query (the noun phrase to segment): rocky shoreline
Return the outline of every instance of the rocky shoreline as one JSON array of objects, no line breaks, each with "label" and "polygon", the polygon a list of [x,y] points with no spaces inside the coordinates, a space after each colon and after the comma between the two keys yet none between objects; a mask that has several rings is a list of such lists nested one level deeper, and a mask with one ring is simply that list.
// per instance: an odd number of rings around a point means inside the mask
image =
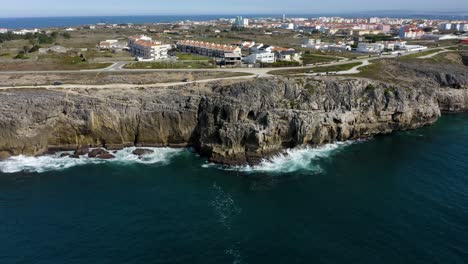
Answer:
[{"label": "rocky shoreline", "polygon": [[462,112],[468,110],[468,74],[465,66],[458,66],[457,70],[449,72],[434,71],[433,67],[423,73],[421,68],[411,82],[391,83],[361,78],[329,77],[307,77],[271,78],[229,83],[194,84],[162,88],[102,89],[4,89],[0,91],[0,158],[4,159],[16,155],[41,155],[62,150],[76,150],[82,148],[104,148],[110,150],[132,147],[192,147],[199,153],[213,162],[230,165],[255,164],[264,158],[290,148],[305,146],[317,146],[332,142],[366,138],[399,130],[415,129],[435,122],[444,113]]}]

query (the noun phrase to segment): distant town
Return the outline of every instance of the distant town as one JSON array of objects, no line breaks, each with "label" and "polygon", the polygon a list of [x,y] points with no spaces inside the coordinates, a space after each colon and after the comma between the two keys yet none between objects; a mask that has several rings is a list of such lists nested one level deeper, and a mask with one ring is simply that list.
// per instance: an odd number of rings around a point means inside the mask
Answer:
[{"label": "distant town", "polygon": [[[3,70],[16,70],[17,61],[22,61],[26,64],[42,63],[47,64],[58,60],[68,69],[66,64],[74,64],[79,69],[104,67],[106,62],[127,61],[134,66],[127,67],[176,68],[247,67],[280,67],[313,65],[332,61],[349,60],[362,56],[403,55],[443,46],[453,45],[464,46],[468,45],[468,21],[388,18],[345,18],[339,17],[293,18],[283,14],[283,18],[248,18],[240,16],[233,19],[222,18],[208,21],[182,21],[171,23],[141,24],[115,24],[101,23],[64,28],[32,29],[14,29],[0,28],[0,63]],[[154,63],[149,65],[131,63],[131,61]],[[15,62],[15,66],[8,68],[8,62]],[[102,63],[91,67],[92,63]],[[26,65],[26,69],[35,69]]]}]

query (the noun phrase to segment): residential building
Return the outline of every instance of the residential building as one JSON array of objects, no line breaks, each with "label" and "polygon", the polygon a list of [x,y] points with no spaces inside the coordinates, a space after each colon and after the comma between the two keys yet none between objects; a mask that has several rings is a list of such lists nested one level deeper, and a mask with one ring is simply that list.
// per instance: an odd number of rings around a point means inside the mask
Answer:
[{"label": "residential building", "polygon": [[118,40],[106,40],[104,41],[100,41],[98,46],[99,46],[100,49],[106,49],[108,50],[119,47],[119,44]]},{"label": "residential building", "polygon": [[367,53],[378,53],[382,52],[385,48],[385,45],[382,43],[359,43],[356,51],[358,52]]},{"label": "residential building", "polygon": [[182,40],[177,43],[177,47],[183,52],[201,55],[214,58],[218,64],[232,66],[236,66],[241,64],[242,59],[241,48],[237,46],[219,44],[199,41],[187,40]]},{"label": "residential building", "polygon": [[237,17],[235,22],[237,26],[242,27],[248,27],[249,25],[249,20],[248,18],[244,18],[241,16],[239,16]]},{"label": "residential building", "polygon": [[280,50],[275,52],[276,56],[278,61],[288,61],[292,62],[294,61],[298,62],[302,62],[302,58],[301,53],[294,51],[296,50],[290,49],[288,50]]},{"label": "residential building", "polygon": [[21,29],[23,30],[14,31],[11,33],[18,35],[25,35],[29,33],[31,34],[38,33],[39,31],[39,29]]},{"label": "residential building", "polygon": [[380,24],[378,25],[377,25],[376,29],[381,31],[385,33],[390,32],[391,28],[391,26],[389,25]]},{"label": "residential building", "polygon": [[275,54],[276,53],[264,51],[266,52],[254,53],[253,53],[248,56],[244,58],[244,62],[248,64],[263,63],[272,63],[276,62]]},{"label": "residential building", "polygon": [[250,51],[252,52],[250,53],[257,53],[268,52],[272,52],[272,49],[275,47],[268,45],[264,45],[263,42],[252,47]]},{"label": "residential building", "polygon": [[242,44],[241,45],[242,49],[248,49],[246,50],[250,49],[255,46],[255,41],[244,41],[240,43]]},{"label": "residential building", "polygon": [[7,33],[8,31],[8,29],[4,28],[0,28],[0,33],[3,34]]},{"label": "residential building", "polygon": [[401,38],[412,39],[416,39],[420,38],[425,34],[424,30],[415,27],[405,26],[400,27],[399,36]]},{"label": "residential building", "polygon": [[162,44],[161,42],[154,41],[149,37],[143,35],[141,36],[135,36],[129,38],[128,46],[132,55],[136,57],[140,61],[148,61],[163,60],[168,59],[168,51],[172,48],[171,45],[166,44]]},{"label": "residential building", "polygon": [[450,23],[442,23],[440,24],[439,25],[439,30],[451,30],[452,28],[452,24]]}]

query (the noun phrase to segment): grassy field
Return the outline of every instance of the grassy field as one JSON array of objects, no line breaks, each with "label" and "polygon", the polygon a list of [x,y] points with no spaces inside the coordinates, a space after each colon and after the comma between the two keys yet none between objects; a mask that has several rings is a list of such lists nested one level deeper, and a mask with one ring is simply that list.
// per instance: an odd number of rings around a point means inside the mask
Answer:
[{"label": "grassy field", "polygon": [[27,54],[25,57],[31,56],[31,59],[19,59],[8,61],[0,62],[0,70],[5,71],[36,71],[59,70],[81,70],[100,69],[108,67],[112,64],[110,63],[90,63],[80,56],[67,54],[61,54],[50,53],[41,55],[31,54]]},{"label": "grassy field", "polygon": [[350,70],[351,69],[362,64],[361,62],[357,62],[353,63],[343,64],[330,66],[320,67],[312,67],[296,69],[284,70],[271,71],[269,74],[278,75],[286,75],[297,74],[312,73],[316,73],[333,72]]},{"label": "grassy field", "polygon": [[112,84],[132,84],[136,86],[143,84],[167,83],[174,82],[180,82],[185,79],[192,81],[199,80],[247,76],[252,75],[248,73],[212,71],[213,72],[203,71],[191,71],[177,72],[173,71],[149,72],[113,72],[109,71],[103,72],[97,72],[78,71],[67,73],[22,73],[0,74],[0,87],[5,87],[25,85],[37,86],[38,85],[50,85],[57,81],[66,84],[99,85]]},{"label": "grassy field", "polygon": [[466,50],[464,51],[468,50],[468,45],[462,45],[464,46],[459,46],[447,48],[445,49],[455,51],[461,50],[462,51]]},{"label": "grassy field", "polygon": [[185,62],[183,61],[180,61],[176,62],[139,62],[128,64],[124,68],[131,69],[197,69],[212,68],[216,68],[216,66],[211,63],[207,61],[189,61]]},{"label": "grassy field", "polygon": [[436,53],[443,50],[442,48],[437,48],[439,49],[435,49],[426,51],[422,51],[408,55],[405,55],[400,58],[417,58],[429,55],[435,53]]},{"label": "grassy field", "polygon": [[321,63],[328,62],[336,61],[338,59],[335,57],[322,55],[310,54],[303,54],[303,61],[304,65],[311,64]]},{"label": "grassy field", "polygon": [[178,53],[177,56],[178,59],[182,61],[207,61],[211,59],[208,57],[191,54],[182,53]]}]

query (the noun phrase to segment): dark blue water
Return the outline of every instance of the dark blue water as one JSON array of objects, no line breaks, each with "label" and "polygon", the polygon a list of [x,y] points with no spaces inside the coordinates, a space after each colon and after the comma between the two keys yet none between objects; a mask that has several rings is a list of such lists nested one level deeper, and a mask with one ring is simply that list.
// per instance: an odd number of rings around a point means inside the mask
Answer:
[{"label": "dark blue water", "polygon": [[58,171],[0,174],[0,263],[467,263],[468,257],[468,114],[446,116],[433,126],[414,131],[402,132],[366,141],[324,150],[310,150],[308,155],[303,153],[301,163],[277,161],[277,171],[267,172],[266,168],[227,170],[222,170],[214,166],[206,166],[206,162],[189,151],[181,151],[164,162],[154,164],[120,163],[89,164]]},{"label": "dark blue water", "polygon": [[[215,20],[221,18],[235,18],[237,14],[229,15],[170,15],[140,16],[88,16],[66,17],[48,17],[0,18],[0,28],[16,29],[31,28],[71,27],[101,23],[118,24],[131,23],[138,24],[161,23],[165,23],[189,20],[194,21],[202,21]],[[464,12],[442,13],[420,13],[400,11],[368,11],[370,12],[348,13],[341,14],[337,13],[307,14],[297,14],[293,15],[289,14],[288,17],[307,17],[305,18],[328,16],[338,16],[348,18],[359,17],[366,18],[375,16],[401,18],[415,18],[438,19],[464,20],[468,19],[468,12]],[[252,14],[243,16],[249,18],[257,18],[266,17],[281,18],[282,14],[268,14],[255,15]]]}]

